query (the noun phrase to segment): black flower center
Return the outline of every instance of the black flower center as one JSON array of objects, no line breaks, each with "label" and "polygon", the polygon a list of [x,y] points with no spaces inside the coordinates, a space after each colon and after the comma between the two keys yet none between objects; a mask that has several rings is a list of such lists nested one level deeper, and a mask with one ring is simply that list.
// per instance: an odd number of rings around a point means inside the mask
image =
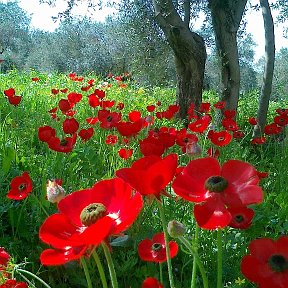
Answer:
[{"label": "black flower center", "polygon": [[269,264],[272,269],[273,270],[277,272],[282,272],[288,269],[288,258],[287,260],[284,256],[277,254],[275,254],[270,257],[268,261]]},{"label": "black flower center", "polygon": [[110,115],[105,119],[109,122],[111,122],[113,119],[114,118]]},{"label": "black flower center", "polygon": [[158,243],[154,243],[152,246],[152,250],[154,251],[158,251],[162,248],[162,244]]},{"label": "black flower center", "polygon": [[60,142],[60,146],[66,146],[68,142],[67,141],[66,139],[62,139]]},{"label": "black flower center", "polygon": [[26,184],[24,183],[23,183],[19,185],[18,190],[21,191],[22,191],[26,188]]},{"label": "black flower center", "polygon": [[222,192],[227,188],[228,184],[227,180],[224,178],[220,176],[212,176],[208,178],[205,183],[205,188],[211,192]]},{"label": "black flower center", "polygon": [[89,226],[95,223],[96,221],[106,215],[106,207],[101,203],[93,203],[91,204],[90,204],[83,209],[80,215],[80,219],[82,223],[86,226]]},{"label": "black flower center", "polygon": [[242,223],[244,221],[244,217],[241,215],[236,215],[234,218],[237,223]]}]

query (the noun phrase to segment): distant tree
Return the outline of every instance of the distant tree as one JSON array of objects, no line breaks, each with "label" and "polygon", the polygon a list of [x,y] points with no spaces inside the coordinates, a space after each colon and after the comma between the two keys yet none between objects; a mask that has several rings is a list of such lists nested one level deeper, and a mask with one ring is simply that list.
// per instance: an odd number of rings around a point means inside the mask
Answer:
[{"label": "distant tree", "polygon": [[3,3],[0,3],[0,50],[2,51],[2,55],[5,60],[2,64],[2,72],[14,67],[18,68],[22,68],[24,66],[26,57],[27,57],[29,50],[29,45],[30,41],[29,34],[29,29],[30,19],[25,12],[18,6],[17,2],[8,2],[7,4]]}]

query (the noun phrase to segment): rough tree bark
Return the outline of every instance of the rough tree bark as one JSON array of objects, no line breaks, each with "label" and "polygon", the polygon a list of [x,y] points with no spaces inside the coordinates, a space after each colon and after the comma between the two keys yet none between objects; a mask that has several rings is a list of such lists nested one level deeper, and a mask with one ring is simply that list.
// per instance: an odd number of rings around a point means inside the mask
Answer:
[{"label": "rough tree bark", "polygon": [[272,15],[268,0],[260,0],[260,7],[261,7],[265,33],[265,62],[263,80],[261,90],[257,115],[258,123],[255,127],[253,137],[257,137],[263,133],[264,126],[266,125],[267,116],[270,98],[271,97],[273,76],[274,71],[275,55],[275,43],[274,24]]},{"label": "rough tree bark", "polygon": [[240,71],[237,41],[237,34],[247,1],[248,0],[209,0],[209,7],[211,12],[213,28],[214,30],[217,53],[221,63],[221,74],[222,94],[221,99],[226,102],[226,109],[237,110],[239,96],[240,82]]},{"label": "rough tree bark", "polygon": [[181,19],[174,6],[172,0],[154,0],[153,2],[156,20],[166,37],[170,46],[174,53],[176,67],[177,85],[177,103],[180,105],[179,118],[186,118],[188,109],[191,103],[195,103],[196,107],[198,107],[202,101],[202,94],[204,74],[206,58],[207,57],[205,44],[203,38],[189,29],[190,15],[190,1],[188,0],[184,1],[184,9],[185,13],[184,20]]}]

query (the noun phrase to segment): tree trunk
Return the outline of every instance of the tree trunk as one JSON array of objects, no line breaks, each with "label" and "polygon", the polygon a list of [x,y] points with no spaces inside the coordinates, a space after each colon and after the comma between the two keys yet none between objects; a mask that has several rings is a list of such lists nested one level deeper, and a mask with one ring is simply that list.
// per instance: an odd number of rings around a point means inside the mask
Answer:
[{"label": "tree trunk", "polygon": [[202,101],[202,94],[206,56],[206,50],[204,41],[202,37],[195,33],[191,32],[187,24],[187,16],[185,21],[183,21],[175,9],[172,2],[167,0],[155,0],[153,2],[155,10],[156,21],[163,31],[168,42],[174,53],[177,78],[177,102],[180,106],[180,110],[178,114],[180,118],[186,118],[187,116],[188,109],[191,103],[195,103],[196,107],[198,107]]},{"label": "tree trunk", "polygon": [[209,7],[211,11],[212,21],[215,37],[217,53],[221,63],[221,75],[222,93],[221,100],[226,101],[226,109],[237,110],[239,96],[240,82],[240,71],[237,41],[237,33],[243,15],[247,0],[209,0]]},{"label": "tree trunk", "polygon": [[271,96],[273,76],[274,71],[275,55],[275,45],[274,24],[268,0],[260,0],[260,4],[263,18],[265,34],[265,63],[263,79],[261,90],[257,115],[258,123],[255,127],[253,137],[257,137],[263,133],[264,126],[266,125],[267,116],[270,98]]}]

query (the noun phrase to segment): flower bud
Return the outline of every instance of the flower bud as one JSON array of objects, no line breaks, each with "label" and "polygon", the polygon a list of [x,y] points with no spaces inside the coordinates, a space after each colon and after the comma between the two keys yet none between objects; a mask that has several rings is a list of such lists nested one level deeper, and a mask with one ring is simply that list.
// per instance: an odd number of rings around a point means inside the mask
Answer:
[{"label": "flower bud", "polygon": [[53,181],[48,180],[48,182],[46,186],[46,190],[47,200],[52,203],[58,203],[61,199],[65,197],[65,191],[62,186],[58,185],[56,181],[52,180]]},{"label": "flower bud", "polygon": [[178,238],[176,237],[182,236],[184,235],[186,231],[186,227],[181,223],[175,220],[173,220],[168,223],[168,231],[169,235],[173,238]]}]

